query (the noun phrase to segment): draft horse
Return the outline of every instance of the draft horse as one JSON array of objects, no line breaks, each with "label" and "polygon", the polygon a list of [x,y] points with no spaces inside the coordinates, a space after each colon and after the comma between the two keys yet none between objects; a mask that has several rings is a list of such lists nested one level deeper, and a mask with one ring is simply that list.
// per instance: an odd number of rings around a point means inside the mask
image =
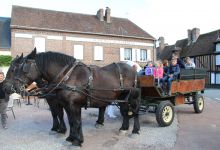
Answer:
[{"label": "draft horse", "polygon": [[[51,130],[59,133],[66,133],[66,127],[63,116],[64,116],[64,113],[62,104],[62,100],[58,100],[58,97],[57,97],[55,92],[53,92],[53,93],[49,95],[45,95],[44,99],[45,98],[48,104],[51,111],[52,119],[53,117],[53,122]],[[27,91],[22,90],[23,86],[20,90],[16,91],[13,81],[15,73],[16,72],[18,71],[18,68],[21,63],[22,63],[23,59],[23,54],[20,55],[22,56],[17,56],[13,59],[7,72],[6,77],[3,83],[5,92],[9,95],[16,92],[17,93],[21,93],[21,95],[24,95],[29,94],[30,96],[33,94],[27,93],[25,92]],[[96,126],[103,126],[104,120],[105,107],[100,107],[99,110],[98,120],[96,122]],[[37,84],[37,86],[41,88],[45,86],[46,83],[45,82],[43,79],[39,79],[35,81]],[[32,93],[35,94],[37,93]]]},{"label": "draft horse", "polygon": [[47,92],[48,94],[54,91],[56,91],[58,99],[62,102],[68,117],[70,128],[70,133],[66,140],[77,146],[81,146],[83,139],[81,115],[81,107],[105,107],[110,103],[115,101],[119,103],[121,113],[123,117],[123,121],[120,130],[129,130],[129,120],[132,116],[134,119],[134,123],[132,133],[138,134],[140,129],[138,111],[139,111],[140,97],[140,93],[138,88],[136,88],[137,84],[137,74],[131,67],[124,63],[113,63],[104,67],[92,69],[81,62],[76,61],[74,57],[59,53],[51,52],[40,53],[36,54],[36,47],[30,54],[25,57],[15,77],[15,86],[17,90],[21,90],[23,86],[29,84],[32,82],[42,78],[49,83]]},{"label": "draft horse", "polygon": [[[53,119],[53,124],[51,130],[60,133],[66,133],[66,126],[63,118],[64,114],[63,108],[61,104],[59,104],[59,102],[56,97],[57,96],[46,96],[45,98],[48,104],[51,111],[51,112]],[[4,90],[7,95],[9,95],[13,93],[17,92],[14,86],[13,80],[14,78],[15,72],[17,72],[20,65],[23,59],[23,54],[20,56],[15,56],[17,57],[13,59],[7,72],[6,77],[3,83]],[[23,95],[27,94],[26,93],[22,93],[26,91],[19,90],[18,93],[20,93]],[[37,85],[41,84],[43,82],[41,81],[37,81]]]}]

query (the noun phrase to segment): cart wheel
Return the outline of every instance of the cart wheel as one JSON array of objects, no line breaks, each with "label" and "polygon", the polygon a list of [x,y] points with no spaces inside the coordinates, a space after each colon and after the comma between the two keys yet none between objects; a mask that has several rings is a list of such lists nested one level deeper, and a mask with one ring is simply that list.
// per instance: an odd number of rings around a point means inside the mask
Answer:
[{"label": "cart wheel", "polygon": [[195,113],[201,113],[203,111],[204,107],[204,99],[202,95],[200,94],[196,94],[195,99],[193,105],[194,105],[194,109]]},{"label": "cart wheel", "polygon": [[172,103],[168,101],[162,101],[158,106],[156,112],[156,119],[159,125],[159,126],[164,127],[168,126],[173,122],[174,116],[174,109]]}]

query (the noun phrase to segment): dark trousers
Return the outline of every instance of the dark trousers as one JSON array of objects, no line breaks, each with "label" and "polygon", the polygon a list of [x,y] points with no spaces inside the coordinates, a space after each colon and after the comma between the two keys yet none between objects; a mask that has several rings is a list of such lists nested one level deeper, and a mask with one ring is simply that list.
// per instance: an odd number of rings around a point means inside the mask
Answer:
[{"label": "dark trousers", "polygon": [[8,103],[8,101],[7,103],[4,99],[0,99],[0,107],[1,121],[3,127],[5,127],[7,122],[6,123],[7,119],[6,121],[7,116],[6,111]]},{"label": "dark trousers", "polygon": [[173,80],[175,80],[175,78],[167,76],[165,76],[162,80],[162,84],[163,86],[162,87],[165,92],[166,86],[166,81],[167,83],[167,87],[169,92],[171,89],[171,85]]}]

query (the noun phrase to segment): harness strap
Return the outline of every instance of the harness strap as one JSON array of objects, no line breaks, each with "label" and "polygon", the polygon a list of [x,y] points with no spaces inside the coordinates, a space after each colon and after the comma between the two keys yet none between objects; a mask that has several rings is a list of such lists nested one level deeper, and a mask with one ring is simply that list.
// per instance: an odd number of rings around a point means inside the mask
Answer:
[{"label": "harness strap", "polygon": [[123,77],[121,73],[121,69],[119,65],[117,63],[113,63],[117,66],[118,69],[120,82],[120,88],[123,89],[124,87],[123,81]]},{"label": "harness strap", "polygon": [[93,74],[92,70],[90,66],[87,66],[87,67],[89,70],[90,74],[88,82],[88,87],[87,85],[88,89],[87,92],[88,90],[88,95],[91,95],[91,96],[87,96],[87,105],[84,107],[86,108],[91,106],[91,102],[92,91],[91,89],[93,89]]},{"label": "harness strap", "polygon": [[68,71],[61,79],[56,85],[56,86],[53,87],[53,85],[54,84],[50,84],[48,87],[49,90],[50,88],[49,89],[50,85],[52,85],[52,86],[53,88],[48,92],[46,93],[49,94],[54,91],[57,87],[59,87],[60,84],[68,80],[71,74],[74,69],[78,64],[78,62],[74,63],[73,65]]}]

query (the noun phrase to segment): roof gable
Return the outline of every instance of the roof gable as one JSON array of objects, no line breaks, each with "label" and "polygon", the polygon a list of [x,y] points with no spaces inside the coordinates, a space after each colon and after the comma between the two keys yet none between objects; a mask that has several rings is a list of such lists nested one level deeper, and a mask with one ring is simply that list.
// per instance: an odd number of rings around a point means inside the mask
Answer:
[{"label": "roof gable", "polygon": [[191,43],[192,44],[188,45],[188,39],[184,39],[176,41],[175,45],[166,46],[162,51],[159,57],[159,58],[164,59],[171,58],[172,52],[173,51],[175,47],[177,47],[181,48],[180,53],[180,57],[194,56],[212,54],[215,50],[215,43],[218,38],[220,30],[218,30],[204,34],[201,34],[196,41],[197,42]]},{"label": "roof gable", "polygon": [[150,39],[155,40],[155,38],[139,27],[129,20],[128,19],[111,17],[111,23],[107,23],[106,21],[100,21],[96,15],[91,15],[75,13],[56,11],[42,9],[17,6],[12,6],[12,15],[11,28],[28,28],[35,29],[48,30],[68,32],[75,32],[80,33],[95,34],[108,35],[117,36],[134,37],[139,38]]}]

